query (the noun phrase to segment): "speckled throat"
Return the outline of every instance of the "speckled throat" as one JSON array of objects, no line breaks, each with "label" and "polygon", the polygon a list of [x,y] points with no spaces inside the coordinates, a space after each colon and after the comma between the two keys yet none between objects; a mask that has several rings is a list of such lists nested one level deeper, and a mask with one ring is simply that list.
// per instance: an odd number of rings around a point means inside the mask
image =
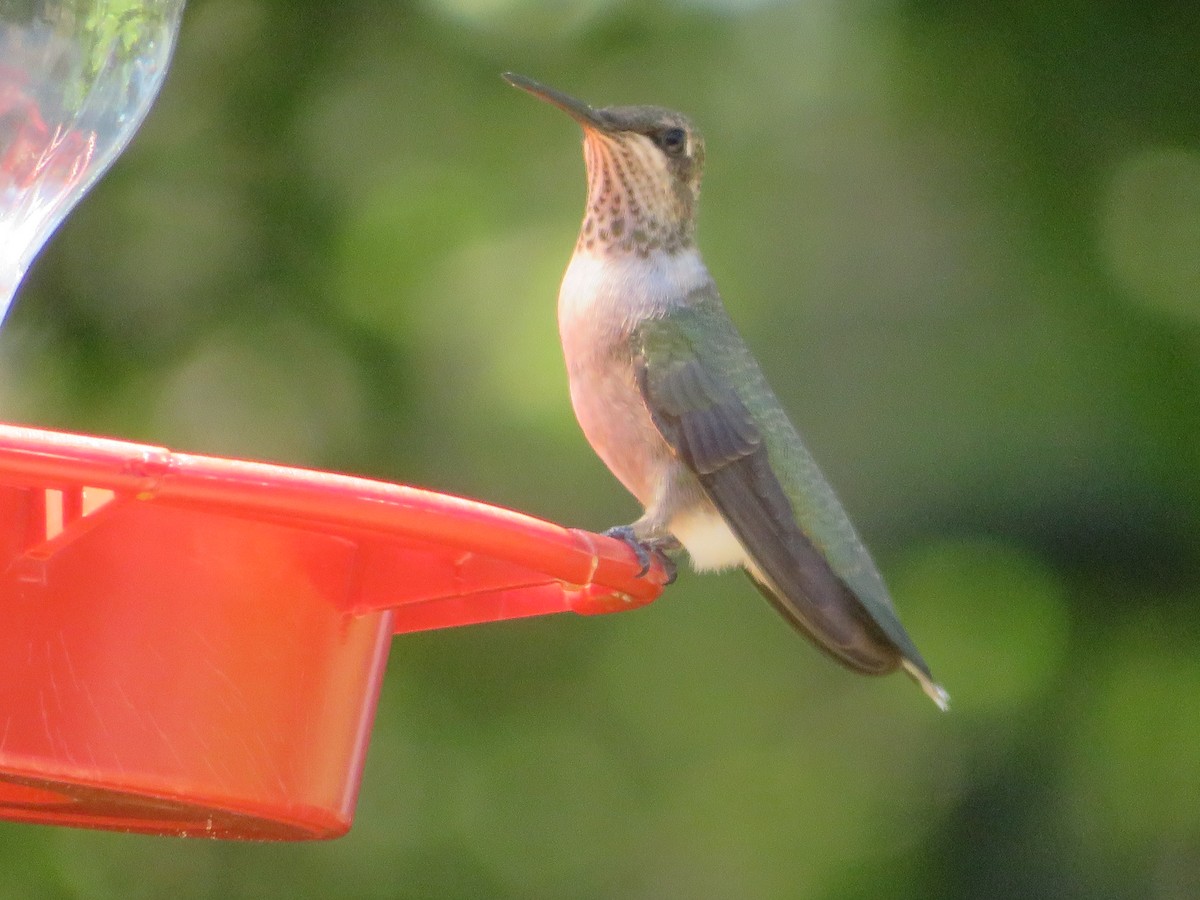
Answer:
[{"label": "speckled throat", "polygon": [[637,133],[603,134],[590,130],[585,131],[584,152],[588,181],[587,205],[576,251],[636,254],[644,258],[655,252],[675,253],[692,245],[694,236],[694,197],[691,190],[677,181],[667,169],[661,153],[646,136]]}]

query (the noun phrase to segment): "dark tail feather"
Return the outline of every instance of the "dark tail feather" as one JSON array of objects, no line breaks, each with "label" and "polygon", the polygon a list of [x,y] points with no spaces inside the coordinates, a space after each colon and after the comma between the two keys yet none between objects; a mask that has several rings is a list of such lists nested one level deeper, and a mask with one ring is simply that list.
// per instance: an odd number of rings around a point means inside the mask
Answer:
[{"label": "dark tail feather", "polygon": [[[800,633],[810,640],[814,646],[836,662],[858,673],[870,675],[884,675],[895,671],[901,663],[900,654],[878,627],[851,614],[844,616],[845,620],[832,629],[828,609],[821,614],[822,627],[819,631],[815,626],[811,610],[807,614],[798,604],[776,589],[747,572],[749,580],[776,610]],[[858,602],[849,596],[841,607],[841,611],[852,611]],[[830,639],[834,633],[839,637],[836,641]]]},{"label": "dark tail feather", "polygon": [[748,549],[758,571],[750,574],[758,589],[779,612],[822,651],[850,669],[864,674],[881,675],[902,667],[940,708],[947,709],[949,696],[932,678],[927,666],[898,622],[893,623],[899,637],[892,637],[832,568],[828,561],[796,523],[790,503],[770,469],[765,447],[736,463],[700,476],[701,483],[742,545]]}]

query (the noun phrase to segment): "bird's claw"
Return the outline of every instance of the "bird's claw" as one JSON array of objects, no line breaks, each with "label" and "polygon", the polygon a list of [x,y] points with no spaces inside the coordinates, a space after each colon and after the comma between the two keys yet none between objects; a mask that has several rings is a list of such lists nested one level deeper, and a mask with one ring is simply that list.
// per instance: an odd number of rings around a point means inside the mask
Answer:
[{"label": "bird's claw", "polygon": [[672,584],[676,581],[678,573],[676,564],[661,548],[654,551],[659,558],[665,572],[666,578],[663,584],[664,587]]},{"label": "bird's claw", "polygon": [[648,574],[652,561],[652,555],[658,558],[667,576],[663,586],[673,584],[677,577],[677,566],[666,554],[665,547],[674,546],[674,542],[662,542],[644,541],[638,538],[631,526],[625,525],[606,529],[605,535],[622,541],[632,549],[641,567],[635,577],[640,578]]}]

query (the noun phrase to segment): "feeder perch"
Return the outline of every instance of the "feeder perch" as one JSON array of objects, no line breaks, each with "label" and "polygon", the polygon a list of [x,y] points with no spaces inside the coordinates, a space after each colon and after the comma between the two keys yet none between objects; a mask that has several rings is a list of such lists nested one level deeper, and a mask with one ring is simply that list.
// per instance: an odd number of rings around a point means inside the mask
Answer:
[{"label": "feeder perch", "polygon": [[657,597],[666,575],[658,565],[642,578],[633,552],[619,541],[460,498],[337,474],[182,453],[125,442],[0,424],[0,819],[169,835],[268,840],[337,838],[350,827],[390,640],[394,634],[568,611],[590,615],[639,607]]}]

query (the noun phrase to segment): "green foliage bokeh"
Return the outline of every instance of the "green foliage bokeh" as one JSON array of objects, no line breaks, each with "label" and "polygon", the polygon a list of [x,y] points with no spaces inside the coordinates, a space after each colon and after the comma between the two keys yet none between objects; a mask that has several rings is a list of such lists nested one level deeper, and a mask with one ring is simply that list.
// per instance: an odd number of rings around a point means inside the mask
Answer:
[{"label": "green foliage bokeh", "polygon": [[519,70],[598,104],[651,102],[686,110],[706,132],[709,162],[698,239],[730,309],[879,559],[910,631],[956,702],[943,717],[905,679],[867,680],[841,672],[791,634],[740,577],[684,575],[655,605],[634,614],[588,619],[569,616],[400,638],[394,644],[353,831],[333,844],[224,845],[0,824],[0,897],[223,897],[1190,897],[1200,895],[1200,477],[1200,91],[1200,23],[1170,3],[976,4],[943,0],[662,0],[426,0],[412,3],[191,0],[166,86],[137,139],[41,254],[0,337],[0,418],[208,452],[329,468],[452,491],[594,530],[633,519],[638,510],[587,447],[571,415],[555,331],[554,296],[581,217],[584,179],[575,125],[503,84],[500,71]]}]

